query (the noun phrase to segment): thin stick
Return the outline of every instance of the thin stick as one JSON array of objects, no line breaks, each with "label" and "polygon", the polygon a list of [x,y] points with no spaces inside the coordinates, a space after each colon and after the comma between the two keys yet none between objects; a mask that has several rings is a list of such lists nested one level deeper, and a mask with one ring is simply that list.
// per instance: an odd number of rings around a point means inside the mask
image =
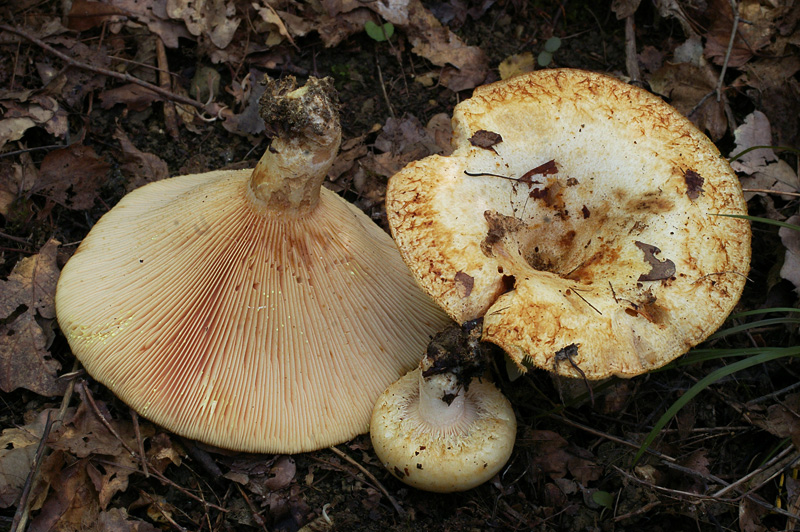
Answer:
[{"label": "thin stick", "polygon": [[140,461],[142,465],[142,471],[147,479],[150,477],[149,473],[146,456],[141,435],[139,423],[139,418],[137,412],[133,408],[129,408],[130,411],[136,439],[137,439]]},{"label": "thin stick", "polygon": [[632,83],[639,83],[641,80],[641,76],[638,61],[638,57],[636,49],[636,44],[634,20],[633,13],[625,18],[625,40],[626,68]]},{"label": "thin stick", "polygon": [[170,100],[189,105],[198,109],[206,111],[210,114],[215,114],[208,110],[204,104],[190,98],[165,90],[158,86],[149,83],[139,79],[126,73],[121,73],[99,67],[95,67],[76,60],[69,56],[60,52],[24,30],[12,27],[5,24],[0,24],[0,30],[10,32],[26,39],[40,47],[49,53],[54,55],[69,65],[82,70],[93,72],[138,85]]},{"label": "thin stick", "polygon": [[[152,470],[150,475],[163,483],[174,488],[189,497],[197,501],[207,507],[209,507],[224,513],[228,513],[230,510],[206,501],[202,498],[194,494],[182,486],[171,480],[157,470]],[[135,473],[142,473],[139,469],[119,463],[95,457],[92,461],[100,464],[109,465]]]},{"label": "thin stick", "polygon": [[[156,38],[156,44],[157,60],[159,83],[160,87],[166,91],[172,92],[172,81],[169,69],[165,46],[161,38]],[[177,139],[179,135],[178,123],[176,110],[174,102],[169,101],[163,102],[163,108],[165,127],[168,133],[173,139]]]},{"label": "thin stick", "polygon": [[735,0],[729,0],[730,2],[734,18],[728,45],[719,78],[715,89],[717,102],[719,102],[721,98],[721,88],[723,84],[730,57],[737,32],[740,18],[738,7]]},{"label": "thin stick", "polygon": [[239,484],[235,484],[248,506],[251,512],[253,518],[256,523],[261,527],[264,532],[268,532],[265,521],[259,513],[257,509],[250,499]]},{"label": "thin stick", "polygon": [[42,436],[31,464],[31,468],[23,486],[18,506],[13,518],[10,530],[17,532],[24,531],[27,523],[29,508],[28,501],[34,480],[38,477],[41,462],[47,447],[46,442],[51,430],[52,426],[51,412],[48,412]]},{"label": "thin stick", "polygon": [[122,445],[133,457],[138,454],[125,442],[100,411],[95,401],[91,392],[85,382],[83,382],[82,387],[86,394],[87,399],[96,416],[106,428]]},{"label": "thin stick", "polygon": [[756,189],[742,188],[743,192],[763,193],[768,194],[782,195],[786,195],[796,197],[800,197],[800,193],[792,192],[779,191],[766,189]]},{"label": "thin stick", "polygon": [[[49,429],[47,422],[40,443],[30,471],[25,484],[28,488],[27,493],[24,487],[14,517],[15,526],[12,521],[11,530],[15,532],[22,532],[26,529],[30,511],[29,502],[30,489],[37,480],[39,475],[41,460],[47,449],[46,441],[49,435]],[[69,383],[54,421],[62,422],[74,391],[75,379],[72,379]],[[81,365],[76,359],[71,373],[75,373]],[[51,421],[48,413],[48,423]]]},{"label": "thin stick", "polygon": [[395,510],[399,515],[404,516],[405,512],[404,510],[391,495],[385,487],[379,482],[377,478],[373,475],[365,468],[342,451],[332,445],[329,449],[337,455],[358,469],[374,483],[382,492],[387,498],[393,506]]},{"label": "thin stick", "polygon": [[377,53],[375,59],[378,75],[379,81],[384,99],[388,109],[391,119],[396,117],[395,113],[388,96],[385,86],[384,80],[382,75],[382,71],[379,64]]}]

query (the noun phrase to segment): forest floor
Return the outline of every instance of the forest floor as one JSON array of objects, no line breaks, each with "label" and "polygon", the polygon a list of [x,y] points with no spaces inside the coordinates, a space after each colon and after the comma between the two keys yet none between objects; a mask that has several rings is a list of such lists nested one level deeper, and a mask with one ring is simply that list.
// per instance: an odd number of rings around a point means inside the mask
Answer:
[{"label": "forest floor", "polygon": [[[495,376],[518,416],[518,439],[509,463],[492,481],[461,494],[431,494],[405,486],[381,467],[366,434],[335,448],[289,456],[233,453],[190,442],[139,417],[80,368],[57,324],[53,300],[58,273],[96,221],[132,189],[174,175],[254,166],[267,144],[256,110],[262,76],[332,76],[342,103],[343,147],[325,185],[352,202],[387,229],[383,201],[388,178],[411,161],[449,150],[449,116],[474,87],[537,68],[568,67],[608,73],[660,95],[707,133],[726,157],[760,145],[734,162],[753,217],[798,224],[798,154],[800,127],[800,6],[788,0],[635,1],[413,0],[362,2],[355,0],[210,0],[204,3],[187,0],[8,0],[0,17],[0,423],[0,529],[129,531],[336,530],[568,530],[573,531],[796,530],[800,516],[800,396],[797,288],[800,284],[800,232],[754,220],[753,259],[743,297],[724,329],[701,346],[713,355],[689,354],[661,370],[634,378],[587,383],[562,379],[536,369],[513,381],[501,370]],[[639,463],[633,457],[654,425],[683,395],[713,381],[669,419]]]}]

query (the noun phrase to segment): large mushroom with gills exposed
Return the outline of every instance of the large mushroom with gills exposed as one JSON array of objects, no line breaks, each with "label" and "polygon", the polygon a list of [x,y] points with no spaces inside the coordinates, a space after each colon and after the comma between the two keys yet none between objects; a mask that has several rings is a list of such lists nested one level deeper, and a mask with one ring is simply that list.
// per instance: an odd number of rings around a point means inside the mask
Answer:
[{"label": "large mushroom with gills exposed", "polygon": [[133,191],[97,222],[63,270],[56,292],[57,319],[72,349],[87,371],[142,415],[176,433],[220,447],[241,451],[295,453],[327,447],[366,432],[374,400],[388,385],[416,365],[431,335],[450,320],[416,285],[389,235],[351,204],[321,186],[342,139],[336,97],[330,81],[313,79],[299,89],[292,80],[268,81],[260,110],[274,139],[254,170],[217,171],[162,180]]},{"label": "large mushroom with gills exposed", "polygon": [[631,377],[666,364],[716,331],[740,297],[749,267],[751,234],[739,180],[711,141],[676,110],[652,94],[605,75],[572,69],[552,69],[530,73],[476,89],[472,97],[456,106],[452,122],[454,151],[449,157],[435,155],[412,163],[391,178],[387,192],[387,214],[394,238],[419,284],[460,324],[484,316],[483,339],[502,347],[523,372],[534,365],[568,376],[598,379],[613,375]]}]

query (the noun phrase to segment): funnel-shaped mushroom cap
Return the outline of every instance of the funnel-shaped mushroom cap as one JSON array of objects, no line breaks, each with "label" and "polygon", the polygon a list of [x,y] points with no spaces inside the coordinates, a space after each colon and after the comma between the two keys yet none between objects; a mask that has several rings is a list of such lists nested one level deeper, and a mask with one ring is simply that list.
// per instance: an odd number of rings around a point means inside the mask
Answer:
[{"label": "funnel-shaped mushroom cap", "polygon": [[[320,183],[339,146],[338,119],[331,135],[318,129],[312,138],[275,139],[256,170],[220,171],[179,177],[152,183],[129,194],[97,223],[63,270],[57,292],[57,318],[73,350],[88,372],[141,414],[179,434],[222,447],[248,451],[294,453],[337,444],[367,430],[373,403],[386,386],[414,367],[431,334],[448,321],[445,315],[420,291],[402,261],[391,238],[359,210],[326,189],[310,186],[296,166],[312,168],[308,176]],[[271,176],[277,184],[264,184],[265,173],[283,172],[303,183],[280,188],[280,176]],[[299,160],[306,156],[313,160],[310,166]]]},{"label": "funnel-shaped mushroom cap", "polygon": [[391,179],[387,193],[387,210],[392,231],[405,259],[421,286],[459,323],[484,315],[484,340],[500,345],[521,368],[535,365],[567,375],[601,378],[611,375],[633,376],[667,363],[707,337],[719,327],[740,297],[750,263],[750,231],[748,221],[719,215],[744,215],[747,210],[737,178],[713,144],[684,117],[657,97],[607,76],[581,70],[542,70],[476,89],[473,97],[456,106],[453,121],[453,153],[450,157],[432,156],[409,165]]}]

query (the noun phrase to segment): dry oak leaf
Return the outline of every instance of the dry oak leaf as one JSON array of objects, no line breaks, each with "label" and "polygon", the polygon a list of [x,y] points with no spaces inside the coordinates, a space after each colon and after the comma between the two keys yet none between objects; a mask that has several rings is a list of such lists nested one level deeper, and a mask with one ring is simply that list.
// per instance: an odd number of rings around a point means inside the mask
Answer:
[{"label": "dry oak leaf", "polygon": [[[800,180],[790,165],[778,157],[771,148],[760,148],[745,153],[730,164],[735,171],[747,174],[740,180],[744,189],[768,190],[779,192],[797,192],[800,188]],[[733,156],[755,146],[772,146],[772,133],[770,123],[766,115],[759,111],[755,111],[746,117],[744,121],[734,132],[735,144],[734,148],[729,156]],[[746,200],[756,194],[762,195],[766,192],[745,192]],[[790,196],[783,196],[788,200]]]},{"label": "dry oak leaf", "polygon": [[680,112],[689,119],[702,131],[706,131],[712,140],[718,140],[727,132],[728,125],[724,109],[725,101],[724,94],[721,101],[717,103],[716,98],[706,96],[715,90],[717,79],[717,75],[709,65],[699,66],[688,63],[668,63],[647,78],[654,93],[670,98],[670,103]]},{"label": "dry oak leaf", "polygon": [[76,461],[61,451],[55,451],[42,462],[41,474],[50,489],[39,512],[31,521],[27,532],[73,531],[92,532],[101,530],[96,526],[100,510],[96,493],[86,470],[87,458]]},{"label": "dry oak leaf", "polygon": [[[127,489],[129,476],[138,470],[139,458],[131,454],[120,442],[121,438],[129,448],[137,448],[137,439],[132,422],[113,419],[105,404],[101,401],[96,402],[98,409],[119,436],[112,434],[88,405],[85,387],[80,384],[77,389],[82,401],[73,415],[51,433],[48,444],[52,449],[67,452],[80,458],[92,458],[97,455],[102,455],[103,461],[101,467],[90,461],[85,462],[87,473],[96,491],[99,505],[102,510],[106,509],[114,495]],[[156,431],[150,423],[143,423],[140,427],[140,434],[143,439],[151,437]]]},{"label": "dry oak leaf", "polygon": [[120,160],[120,170],[127,179],[126,190],[129,192],[148,183],[170,177],[167,163],[155,154],[140,151],[130,140],[128,136],[119,127],[114,133],[113,137],[120,142],[122,153]]},{"label": "dry oak leaf", "polygon": [[39,254],[20,260],[6,280],[0,280],[0,355],[0,390],[7,393],[21,387],[42,395],[51,396],[64,394],[67,382],[58,381],[56,377],[61,365],[51,357],[47,349],[47,338],[37,319],[51,320],[55,318],[54,296],[59,273],[56,263],[56,255],[59,242],[51,239],[42,248]]},{"label": "dry oak leaf", "polygon": [[31,96],[24,101],[10,98],[11,94],[6,92],[7,99],[0,100],[0,108],[5,108],[0,121],[0,150],[6,143],[21,139],[28,129],[38,126],[42,127],[49,133],[57,137],[61,137],[67,132],[67,113],[60,108],[56,100],[48,96],[37,95]]},{"label": "dry oak leaf", "polygon": [[217,48],[224,49],[230,44],[241,21],[236,15],[236,7],[233,1],[227,3],[223,0],[208,0],[204,1],[186,0],[166,0],[166,12],[172,19],[182,19],[191,34],[197,36],[205,35]]},{"label": "dry oak leaf", "polygon": [[39,176],[32,190],[33,193],[42,195],[61,205],[74,210],[85,210],[91,208],[94,204],[100,185],[105,181],[111,165],[95,153],[91,147],[74,143],[66,148],[52,151],[45,156],[41,164]]},{"label": "dry oak leaf", "polygon": [[13,204],[19,199],[25,196],[32,188],[38,175],[38,170],[33,162],[30,153],[21,153],[16,163],[12,158],[8,157],[0,159],[0,213],[4,216],[8,216]]},{"label": "dry oak leaf", "polygon": [[0,508],[6,508],[16,504],[30,470],[45,427],[48,414],[55,417],[56,409],[47,409],[39,413],[35,421],[20,427],[8,428],[2,431],[0,438]]},{"label": "dry oak leaf", "polygon": [[[795,287],[795,292],[800,294],[800,231],[785,227],[780,227],[779,232],[782,243],[786,249],[784,261],[780,271],[781,277],[791,282]],[[787,220],[787,222],[796,225],[800,224],[800,215],[794,215]]]}]

